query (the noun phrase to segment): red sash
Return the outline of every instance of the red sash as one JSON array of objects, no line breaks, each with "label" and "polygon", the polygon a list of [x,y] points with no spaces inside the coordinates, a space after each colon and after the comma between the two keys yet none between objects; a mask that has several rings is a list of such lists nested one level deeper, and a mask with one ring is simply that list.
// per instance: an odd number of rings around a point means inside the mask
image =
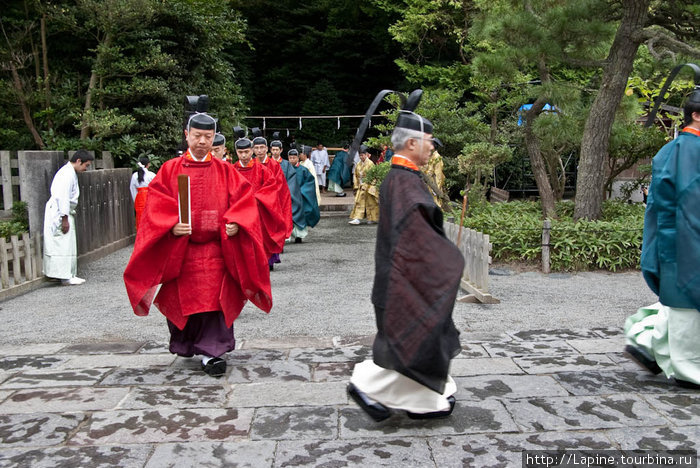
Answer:
[{"label": "red sash", "polygon": [[148,187],[141,187],[137,189],[137,194],[135,198],[134,203],[136,223],[136,230],[138,230],[139,225],[142,214],[145,208],[146,202],[147,197]]}]

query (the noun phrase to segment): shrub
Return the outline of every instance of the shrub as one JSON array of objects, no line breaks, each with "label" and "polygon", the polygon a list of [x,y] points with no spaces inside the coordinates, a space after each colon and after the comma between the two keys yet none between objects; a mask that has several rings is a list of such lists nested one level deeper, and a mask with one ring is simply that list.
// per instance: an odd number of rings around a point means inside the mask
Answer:
[{"label": "shrub", "polygon": [[19,235],[28,231],[28,219],[27,202],[15,201],[12,207],[12,218],[8,221],[4,221],[0,222],[0,237],[4,238],[9,241],[11,235]]},{"label": "shrub", "polygon": [[[556,208],[558,219],[551,221],[550,246],[550,264],[553,271],[604,269],[612,271],[628,268],[638,268],[641,250],[644,209],[643,205],[610,201],[604,202],[602,219],[594,221],[573,221],[573,202],[558,202]],[[534,263],[541,261],[542,224],[540,202],[513,201],[508,203],[484,204],[473,210],[470,216],[465,218],[465,226],[488,234],[493,245],[492,257],[501,261],[525,261]],[[454,217],[459,220],[459,213]]]}]

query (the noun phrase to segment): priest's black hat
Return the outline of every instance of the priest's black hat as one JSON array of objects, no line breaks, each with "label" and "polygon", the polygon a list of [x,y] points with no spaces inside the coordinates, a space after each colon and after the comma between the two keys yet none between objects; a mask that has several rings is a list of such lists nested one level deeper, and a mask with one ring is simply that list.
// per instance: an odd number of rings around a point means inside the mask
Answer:
[{"label": "priest's black hat", "polygon": [[252,144],[251,140],[245,137],[241,138],[239,138],[235,143],[235,148],[238,149],[244,149],[251,148]]},{"label": "priest's black hat", "polygon": [[211,116],[205,113],[194,113],[189,119],[187,128],[189,129],[192,128],[204,130],[216,130],[216,120]]},{"label": "priest's black hat", "polygon": [[396,128],[404,128],[425,133],[432,134],[433,132],[433,125],[429,120],[413,112],[404,111],[400,111],[400,113],[396,123]]},{"label": "priest's black hat", "polygon": [[279,132],[274,132],[272,136],[273,140],[270,144],[271,147],[275,147],[282,148],[283,146],[282,142],[279,140],[280,136]]},{"label": "priest's black hat", "polygon": [[212,146],[221,146],[225,144],[226,140],[226,139],[223,134],[219,133],[216,133],[213,141]]},{"label": "priest's black hat", "polygon": [[358,153],[361,154],[369,152],[369,147],[363,144],[359,147]]},{"label": "priest's black hat", "polygon": [[299,153],[298,152],[296,149],[290,149],[288,152],[288,156],[290,155],[294,155],[298,156]]}]

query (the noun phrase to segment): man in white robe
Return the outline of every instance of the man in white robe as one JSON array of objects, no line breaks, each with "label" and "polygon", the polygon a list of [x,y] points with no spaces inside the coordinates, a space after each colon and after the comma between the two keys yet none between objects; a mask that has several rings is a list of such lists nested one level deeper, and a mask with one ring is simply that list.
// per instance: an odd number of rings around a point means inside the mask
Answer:
[{"label": "man in white robe", "polygon": [[310,159],[314,166],[317,177],[317,181],[321,191],[326,193],[326,173],[330,166],[330,162],[328,154],[323,144],[319,142],[316,147],[311,153]]},{"label": "man in white robe", "polygon": [[63,285],[79,285],[85,283],[84,279],[77,277],[77,242],[74,216],[80,194],[77,173],[86,171],[95,158],[85,150],[79,150],[71,158],[55,175],[50,188],[51,197],[46,203],[43,229],[44,241],[43,272],[47,277],[60,279]]}]

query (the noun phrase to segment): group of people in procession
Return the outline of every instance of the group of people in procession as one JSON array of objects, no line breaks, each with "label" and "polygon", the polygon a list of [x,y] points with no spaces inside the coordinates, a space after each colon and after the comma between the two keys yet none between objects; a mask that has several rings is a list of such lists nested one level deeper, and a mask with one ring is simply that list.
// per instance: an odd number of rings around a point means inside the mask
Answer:
[{"label": "group of people in procession", "polygon": [[[141,159],[131,182],[138,228],[134,250],[123,274],[128,296],[135,315],[148,315],[152,303],[165,315],[170,333],[170,351],[184,357],[201,356],[202,370],[215,378],[227,372],[223,355],[235,348],[234,322],[248,301],[267,313],[272,307],[270,272],[279,261],[287,239],[300,244],[319,219],[317,189],[329,178],[328,188],[339,195],[350,178],[347,147],[338,153],[333,165],[327,165],[321,153],[321,169],[304,148],[289,150],[285,161],[280,139],[268,143],[261,134],[249,140],[239,128],[234,129],[237,162],[227,161],[224,136],[217,132],[217,120],[205,113],[194,113],[185,128],[186,152],[164,163],[156,175],[150,171],[148,159]],[[455,405],[456,382],[449,376],[450,360],[460,352],[459,333],[451,317],[464,266],[462,254],[445,235],[439,197],[442,159],[436,151],[432,123],[410,109],[400,112],[392,136],[391,168],[379,189],[367,181],[367,171],[373,166],[367,146],[361,145],[352,175],[355,198],[350,224],[378,223],[372,296],[377,326],[372,358],[356,365],[347,389],[349,396],[374,420],[379,422],[399,410],[414,420],[450,416]],[[695,91],[685,105],[685,127],[679,137],[662,148],[653,161],[653,174],[646,214],[642,258],[642,274],[661,302],[639,310],[625,325],[629,353],[647,369],[676,379],[682,386],[700,386],[700,272],[700,220],[693,206],[700,197],[700,91]],[[75,234],[73,214],[79,195],[76,174],[90,167],[92,155],[79,150],[55,176],[45,214],[45,274],[69,284],[80,284],[75,263]],[[187,175],[186,191],[182,189],[181,175]]]}]

